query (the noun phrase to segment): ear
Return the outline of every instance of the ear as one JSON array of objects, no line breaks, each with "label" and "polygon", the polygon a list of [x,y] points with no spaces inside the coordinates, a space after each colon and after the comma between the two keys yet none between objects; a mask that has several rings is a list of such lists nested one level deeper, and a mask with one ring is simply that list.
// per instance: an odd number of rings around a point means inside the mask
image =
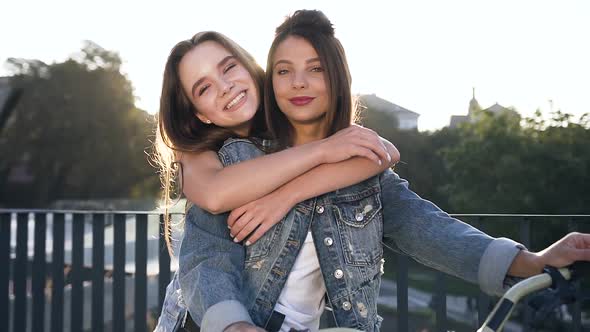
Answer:
[{"label": "ear", "polygon": [[196,117],[202,122],[206,124],[210,124],[213,122],[210,120],[205,116],[199,113],[196,113]]}]

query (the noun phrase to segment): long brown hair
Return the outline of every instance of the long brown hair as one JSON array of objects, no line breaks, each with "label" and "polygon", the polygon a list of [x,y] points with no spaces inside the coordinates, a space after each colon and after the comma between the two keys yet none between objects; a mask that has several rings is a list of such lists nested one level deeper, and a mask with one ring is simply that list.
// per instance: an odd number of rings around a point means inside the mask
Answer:
[{"label": "long brown hair", "polygon": [[334,35],[334,31],[331,21],[319,10],[298,10],[284,21],[275,31],[275,37],[269,51],[267,61],[264,91],[265,116],[270,134],[277,142],[278,148],[284,148],[293,144],[294,136],[293,128],[287,118],[280,110],[275,97],[272,79],[273,75],[273,61],[274,55],[280,43],[290,36],[295,36],[303,38],[311,44],[319,55],[320,62],[324,68],[324,73],[328,88],[330,101],[328,111],[326,115],[328,123],[328,130],[327,135],[331,135],[339,130],[350,126],[356,114],[356,108],[353,104],[351,92],[351,78],[344,49],[340,42]]},{"label": "long brown hair", "polygon": [[[236,43],[222,34],[214,31],[205,31],[196,34],[190,39],[179,42],[172,49],[165,65],[160,102],[160,108],[157,119],[156,139],[154,143],[154,161],[158,166],[163,189],[163,198],[165,211],[164,226],[164,234],[169,251],[172,255],[170,224],[170,218],[167,211],[170,206],[170,193],[175,186],[179,196],[182,191],[182,165],[178,160],[179,153],[186,152],[202,152],[208,150],[217,151],[222,145],[225,140],[236,135],[231,130],[211,124],[205,124],[196,117],[196,109],[182,89],[179,72],[179,64],[184,56],[198,45],[206,41],[213,41],[218,43],[233,55],[245,67],[252,77],[256,85],[260,102],[262,100],[264,72],[251,55]],[[250,135],[262,137],[266,131],[262,102],[254,116]],[[180,179],[180,184],[175,180]]]}]

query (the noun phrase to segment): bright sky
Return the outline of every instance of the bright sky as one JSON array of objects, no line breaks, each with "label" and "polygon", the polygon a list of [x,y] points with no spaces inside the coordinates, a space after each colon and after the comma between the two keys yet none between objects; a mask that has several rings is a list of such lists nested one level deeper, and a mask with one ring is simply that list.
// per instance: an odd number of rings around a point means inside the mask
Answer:
[{"label": "bright sky", "polygon": [[[100,2],[55,0],[47,1],[31,1],[21,0],[4,2],[0,7],[0,62],[12,57],[37,59],[47,62],[62,61],[81,48],[83,40],[92,40],[107,49],[119,52],[124,61],[122,69],[134,84],[138,106],[152,113],[157,112],[164,64],[168,53],[175,43],[203,30],[218,30],[236,41],[253,54],[261,65],[266,63],[266,54],[276,26],[280,24],[285,16],[297,9],[320,9],[330,18],[346,50],[353,78],[353,93],[372,93],[420,114],[419,130],[437,129],[447,125],[451,114],[466,114],[473,86],[481,106],[487,107],[497,102],[505,106],[513,106],[527,116],[539,107],[548,113],[550,99],[555,108],[577,115],[590,111],[588,96],[590,88],[590,1],[499,0],[493,1],[466,0],[428,1],[377,1],[303,0],[283,2],[275,1],[137,1],[105,0]],[[0,75],[7,75],[6,68],[2,66]]]}]

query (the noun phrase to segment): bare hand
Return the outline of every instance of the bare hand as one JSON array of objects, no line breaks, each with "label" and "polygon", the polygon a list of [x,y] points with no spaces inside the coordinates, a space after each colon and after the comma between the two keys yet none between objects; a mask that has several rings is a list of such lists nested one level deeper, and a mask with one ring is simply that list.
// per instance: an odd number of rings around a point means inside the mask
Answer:
[{"label": "bare hand", "polygon": [[229,216],[227,222],[230,229],[230,234],[234,237],[234,241],[239,242],[243,241],[247,236],[248,238],[246,245],[250,245],[254,243],[267,232],[270,228],[283,219],[294,205],[289,199],[282,196],[278,190],[259,199],[246,204],[232,211]]},{"label": "bare hand", "polygon": [[387,139],[381,137],[380,139],[386,148],[388,153],[390,157],[389,166],[392,167],[396,164],[401,160],[401,156],[399,151],[395,145],[387,140]]},{"label": "bare hand", "polygon": [[246,322],[238,322],[233,324],[232,324],[226,328],[225,328],[223,332],[265,332],[267,331],[263,329]]},{"label": "bare hand", "polygon": [[586,234],[574,232],[567,235],[550,246],[537,254],[544,264],[558,268],[570,265],[576,261],[590,261],[590,234]]},{"label": "bare hand", "polygon": [[349,127],[341,130],[331,136],[320,141],[324,152],[324,163],[333,163],[342,161],[356,156],[369,158],[379,164],[391,162],[391,157],[378,134],[372,130],[358,125],[352,125]]}]

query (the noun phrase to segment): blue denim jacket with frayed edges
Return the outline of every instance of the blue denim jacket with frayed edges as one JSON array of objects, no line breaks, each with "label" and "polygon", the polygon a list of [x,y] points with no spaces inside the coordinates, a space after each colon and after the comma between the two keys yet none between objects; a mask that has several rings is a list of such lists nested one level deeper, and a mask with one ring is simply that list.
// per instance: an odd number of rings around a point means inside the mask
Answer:
[{"label": "blue denim jacket with frayed edges", "polygon": [[[308,231],[312,233],[327,291],[327,302],[332,307],[335,323],[341,327],[349,327],[367,331],[379,331],[381,318],[377,313],[377,301],[382,271],[384,245],[409,256],[423,264],[480,285],[483,291],[492,294],[501,294],[504,290],[503,282],[511,262],[523,246],[507,238],[493,238],[443,212],[436,206],[408,189],[408,183],[392,171],[388,170],[361,183],[298,203],[286,216],[253,245],[247,247],[232,241],[226,222],[228,213],[214,215],[194,206],[187,212],[184,238],[181,245],[179,260],[179,272],[174,277],[168,289],[157,331],[171,331],[184,320],[187,308],[195,322],[206,332],[217,332],[238,321],[248,321],[265,328]],[[227,141],[218,153],[224,166],[258,157],[264,154],[256,145],[246,139],[232,139]]]}]

